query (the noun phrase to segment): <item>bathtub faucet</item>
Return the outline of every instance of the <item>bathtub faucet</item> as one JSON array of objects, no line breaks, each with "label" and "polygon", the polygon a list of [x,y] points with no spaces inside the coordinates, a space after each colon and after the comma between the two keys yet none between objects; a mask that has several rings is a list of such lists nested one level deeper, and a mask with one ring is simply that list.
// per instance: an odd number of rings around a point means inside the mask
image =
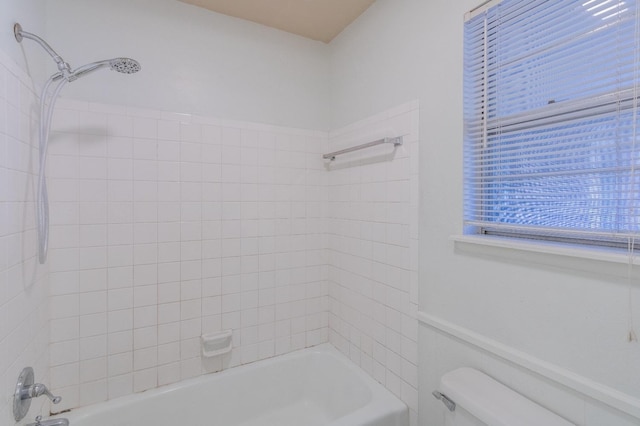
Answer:
[{"label": "bathtub faucet", "polygon": [[50,419],[42,421],[42,416],[37,416],[35,420],[36,420],[36,422],[27,424],[26,426],[66,426],[70,425],[68,420],[64,418]]}]

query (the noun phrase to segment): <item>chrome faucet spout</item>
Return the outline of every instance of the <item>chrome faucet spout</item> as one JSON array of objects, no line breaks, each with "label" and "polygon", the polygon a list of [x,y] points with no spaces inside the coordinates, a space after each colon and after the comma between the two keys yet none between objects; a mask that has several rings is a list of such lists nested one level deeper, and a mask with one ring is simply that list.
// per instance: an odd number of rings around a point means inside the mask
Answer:
[{"label": "chrome faucet spout", "polygon": [[25,426],[69,426],[69,422],[68,419],[64,418],[56,418],[52,419],[42,420],[42,416],[37,416],[35,420],[36,420],[35,423],[30,423]]}]

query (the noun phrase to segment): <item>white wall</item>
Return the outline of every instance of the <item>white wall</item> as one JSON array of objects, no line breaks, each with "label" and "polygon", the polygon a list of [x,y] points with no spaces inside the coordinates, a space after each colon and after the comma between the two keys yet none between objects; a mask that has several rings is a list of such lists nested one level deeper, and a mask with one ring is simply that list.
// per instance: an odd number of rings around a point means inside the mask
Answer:
[{"label": "white wall", "polygon": [[[506,345],[511,348],[629,395],[633,398],[640,398],[640,345],[627,343],[625,266],[613,264],[484,248],[477,249],[452,242],[449,236],[462,233],[462,58],[463,15],[480,1],[414,0],[378,0],[365,14],[332,43],[332,124],[338,126],[415,97],[420,98],[420,194],[420,310]],[[495,361],[489,369],[490,357],[481,351],[464,350],[451,338],[427,326],[421,326],[420,351],[421,425],[441,425],[440,405],[430,395],[440,374],[458,365],[475,365],[501,377],[514,377],[505,361]],[[579,424],[626,424],[629,419],[615,410],[610,411],[582,395],[524,373],[528,380],[513,380],[514,387],[552,407]],[[558,397],[554,403],[540,396],[550,387],[549,393]]]},{"label": "white wall", "polygon": [[[433,63],[429,57],[432,50],[438,47],[425,36],[433,37],[437,34],[425,27],[430,17],[425,15],[424,10],[429,7],[430,1],[402,0],[394,2],[377,1],[357,20],[343,31],[331,44],[330,62],[331,112],[331,129],[337,128],[415,99],[420,95],[426,98],[427,80],[440,76],[436,69],[443,69],[443,64]],[[421,109],[434,107],[431,102],[421,105]]]},{"label": "white wall", "polygon": [[142,65],[142,72],[132,76],[104,72],[83,78],[65,88],[62,97],[113,104],[122,104],[168,111],[174,111],[310,129],[328,129],[328,49],[326,45],[256,24],[218,14],[174,0],[53,0],[47,2],[46,37],[50,44],[75,68],[91,61],[123,56],[137,59]]},{"label": "white wall", "polygon": [[45,11],[45,4],[44,0],[4,0],[0,2],[0,51],[4,52],[14,62],[23,70],[35,76],[40,77],[44,75],[41,71],[43,60],[42,55],[37,55],[22,47],[25,46],[18,43],[14,36],[13,28],[15,23],[20,23],[25,31],[41,35],[44,31]]}]

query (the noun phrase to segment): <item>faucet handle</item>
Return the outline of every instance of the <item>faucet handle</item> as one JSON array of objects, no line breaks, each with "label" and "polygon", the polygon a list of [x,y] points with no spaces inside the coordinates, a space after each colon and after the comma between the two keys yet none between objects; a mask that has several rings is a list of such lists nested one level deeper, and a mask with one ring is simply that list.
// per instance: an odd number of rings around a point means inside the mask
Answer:
[{"label": "faucet handle", "polygon": [[24,388],[23,387],[22,396],[23,399],[36,398],[45,395],[55,404],[58,404],[63,399],[59,396],[56,396],[52,394],[44,384],[36,383]]},{"label": "faucet handle", "polygon": [[45,386],[45,389],[44,394],[51,400],[53,404],[58,404],[61,402],[62,398],[61,396],[57,396],[53,395]]},{"label": "faucet handle", "polygon": [[42,417],[41,415],[37,415],[35,419],[36,423],[35,422],[34,426],[40,426],[41,424]]},{"label": "faucet handle", "polygon": [[57,404],[61,402],[62,398],[58,396],[53,395],[44,384],[36,383],[29,388],[29,394],[32,398],[42,396],[40,395],[45,395],[51,400],[53,404]]}]

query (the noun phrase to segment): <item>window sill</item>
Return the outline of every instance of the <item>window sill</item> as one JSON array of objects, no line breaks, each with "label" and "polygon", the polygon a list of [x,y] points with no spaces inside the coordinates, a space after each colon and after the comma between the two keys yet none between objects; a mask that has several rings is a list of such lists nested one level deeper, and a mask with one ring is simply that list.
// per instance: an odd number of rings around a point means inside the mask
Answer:
[{"label": "window sill", "polygon": [[[629,265],[629,255],[625,250],[613,248],[601,247],[588,247],[575,244],[547,242],[543,241],[481,235],[454,235],[449,238],[456,243],[471,247],[472,246],[493,247],[500,251],[506,250],[533,253],[537,253],[543,255],[550,255],[557,258],[559,256],[567,258],[581,259],[611,263]],[[632,261],[634,265],[640,265],[640,258],[637,254],[632,257]]]}]

